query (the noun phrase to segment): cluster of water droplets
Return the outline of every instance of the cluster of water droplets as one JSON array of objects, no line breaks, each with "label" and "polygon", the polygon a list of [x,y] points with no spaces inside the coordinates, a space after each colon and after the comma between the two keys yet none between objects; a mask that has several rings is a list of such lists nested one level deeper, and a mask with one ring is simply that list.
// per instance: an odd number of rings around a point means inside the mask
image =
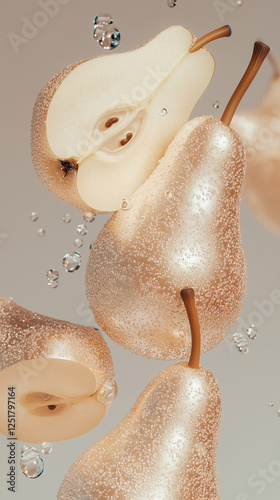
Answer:
[{"label": "cluster of water droplets", "polygon": [[[245,334],[241,333],[234,333],[233,335],[233,339],[238,350],[240,352],[243,354],[247,354],[249,351],[249,347],[247,337],[246,339]],[[254,340],[256,339],[258,335],[258,331],[256,327],[254,325],[250,325],[247,329],[246,332],[247,336],[250,340]]]},{"label": "cluster of water droplets", "polygon": [[111,50],[115,48],[119,45],[120,41],[120,33],[118,29],[114,26],[114,22],[112,18],[109,14],[100,14],[95,17],[93,21],[94,27],[93,35],[94,39],[98,42],[103,49],[107,50]]},{"label": "cluster of water droplets", "polygon": [[[33,210],[30,214],[29,218],[31,222],[37,222],[39,218],[39,213],[34,211]],[[42,237],[44,237],[46,233],[44,229],[45,228],[38,228],[36,234],[37,232],[37,236],[41,238]]]},{"label": "cluster of water droplets", "polygon": [[[27,478],[32,479],[37,479],[43,474],[44,470],[44,462],[42,457],[36,448],[26,445],[24,445],[21,450],[20,467],[23,473]],[[41,444],[41,453],[47,455],[51,453],[53,448],[51,443],[45,442]]]}]

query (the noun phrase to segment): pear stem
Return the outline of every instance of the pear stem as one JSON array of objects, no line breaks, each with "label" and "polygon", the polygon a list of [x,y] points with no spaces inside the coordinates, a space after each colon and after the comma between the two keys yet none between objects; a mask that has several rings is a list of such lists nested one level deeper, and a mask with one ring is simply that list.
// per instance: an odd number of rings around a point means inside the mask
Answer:
[{"label": "pear stem", "polygon": [[277,61],[276,60],[274,56],[270,53],[268,56],[268,58],[274,70],[275,76],[275,77],[279,77],[280,75],[280,68]]},{"label": "pear stem", "polygon": [[221,120],[225,125],[229,126],[240,102],[246,92],[254,79],[268,54],[271,48],[259,41],[254,44],[254,48],[252,57],[248,67],[235,91],[228,104],[222,116]]},{"label": "pear stem", "polygon": [[210,42],[218,39],[231,36],[232,31],[229,25],[226,25],[213,31],[205,35],[196,41],[192,48],[191,48],[189,52],[192,53],[198,50]]},{"label": "pear stem", "polygon": [[188,367],[195,369],[198,369],[200,365],[201,341],[201,337],[199,320],[197,311],[195,303],[195,297],[194,290],[190,288],[191,289],[183,289],[181,292],[181,297],[184,303],[188,316],[190,322],[192,342],[191,355],[189,360]]}]

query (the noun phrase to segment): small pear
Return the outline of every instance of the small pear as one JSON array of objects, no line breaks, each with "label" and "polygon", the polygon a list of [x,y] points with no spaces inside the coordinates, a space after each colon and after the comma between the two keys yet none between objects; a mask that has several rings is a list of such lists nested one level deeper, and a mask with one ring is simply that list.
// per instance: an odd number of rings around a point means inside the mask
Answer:
[{"label": "small pear", "polygon": [[162,372],[151,382],[140,396],[132,409],[118,426],[84,453],[69,470],[59,490],[57,500],[194,500],[221,500],[216,469],[216,453],[221,420],[221,398],[218,384],[214,376],[208,369],[199,366],[200,344],[199,322],[195,306],[193,290],[185,290],[181,292],[189,315],[193,337],[193,347],[190,362],[173,365]]},{"label": "small pear", "polygon": [[149,176],[169,144],[183,124],[188,120],[193,108],[209,84],[214,74],[215,63],[212,55],[203,48],[203,44],[223,36],[229,36],[232,30],[227,26],[219,29],[202,38],[203,43],[198,43],[190,31],[179,25],[167,29],[143,46],[131,52],[94,58],[71,65],[50,80],[38,96],[34,109],[32,123],[32,155],[37,174],[44,184],[59,198],[85,211],[90,209],[96,212],[108,212],[120,210],[122,200],[130,197]]},{"label": "small pear", "polygon": [[98,324],[113,340],[137,354],[160,359],[183,359],[189,357],[191,346],[191,332],[185,333],[184,308],[180,299],[180,290],[187,286],[196,289],[197,304],[202,328],[202,352],[210,350],[225,338],[236,321],[242,307],[246,291],[247,276],[240,232],[240,209],[241,191],[246,168],[245,151],[240,137],[229,125],[237,105],[259,68],[269,48],[260,43],[255,45],[253,58],[241,82],[233,96],[221,120],[210,117],[196,118],[184,126],[170,145],[164,157],[150,177],[131,198],[127,207],[113,216],[101,231],[91,251],[86,272],[86,286],[88,302]]},{"label": "small pear", "polygon": [[36,443],[51,442],[74,438],[91,430],[102,420],[116,393],[113,364],[109,349],[99,332],[93,329],[43,316],[24,309],[10,299],[0,297],[0,432],[8,437],[12,426],[8,427],[7,414],[8,388],[15,388],[15,408],[16,427],[15,436],[21,441]]},{"label": "small pear", "polygon": [[247,112],[237,114],[233,121],[233,127],[241,136],[244,142],[246,150],[248,167],[245,182],[244,192],[248,205],[254,214],[261,223],[276,234],[280,235],[280,69],[272,56],[270,56],[275,71],[266,94],[258,107]]}]

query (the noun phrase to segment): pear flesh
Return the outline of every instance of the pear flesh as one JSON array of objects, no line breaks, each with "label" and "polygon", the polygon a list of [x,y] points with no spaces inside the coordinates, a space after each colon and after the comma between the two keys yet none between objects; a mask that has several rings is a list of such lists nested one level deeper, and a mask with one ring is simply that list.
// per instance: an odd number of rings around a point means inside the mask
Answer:
[{"label": "pear flesh", "polygon": [[109,403],[99,396],[106,383],[114,378],[113,364],[109,350],[101,335],[93,329],[50,318],[33,313],[19,306],[10,299],[0,298],[0,357],[1,361],[0,382],[0,432],[8,437],[7,410],[8,387],[15,387],[16,421],[16,436],[19,441],[38,443],[59,441],[76,437],[93,429],[105,416]]},{"label": "pear flesh", "polygon": [[219,387],[216,380],[210,371],[204,368],[194,369],[188,368],[187,364],[182,363],[167,368],[154,379],[140,396],[132,409],[124,419],[116,428],[86,451],[69,470],[59,490],[57,500],[66,500],[88,498],[96,500],[110,500],[114,499],[131,500],[221,500],[216,469],[216,453],[221,420],[221,400]]},{"label": "pear flesh", "polygon": [[[211,81],[215,66],[213,56],[203,48],[193,53],[189,52],[196,38],[186,29],[178,25],[167,29],[145,45],[131,52],[95,58],[70,67],[49,82],[39,96],[34,109],[32,127],[32,148],[35,167],[40,178],[58,197],[83,209],[90,208],[99,212],[109,212],[119,210],[123,199],[129,198],[150,175],[169,144],[183,124],[187,122],[193,108]],[[71,161],[75,168],[65,176],[58,161]]]},{"label": "pear flesh", "polygon": [[130,210],[117,212],[106,224],[94,243],[86,269],[86,287],[88,302],[98,324],[114,341],[137,354],[158,359],[184,359],[190,356],[191,344],[190,328],[186,328],[185,311],[179,292],[185,288],[193,288],[196,292],[196,302],[202,330],[202,353],[210,350],[224,339],[238,318],[245,297],[247,278],[240,231],[240,210],[241,192],[246,166],[245,151],[241,140],[237,133],[213,117],[200,117],[189,122],[178,134],[167,150],[166,154],[150,177],[130,199]]},{"label": "pear flesh", "polygon": [[260,104],[256,109],[242,113],[237,114],[234,118],[232,124],[233,128],[241,135],[245,145],[248,165],[244,189],[246,200],[252,212],[262,224],[276,234],[280,235],[280,75],[273,78],[265,96]]}]

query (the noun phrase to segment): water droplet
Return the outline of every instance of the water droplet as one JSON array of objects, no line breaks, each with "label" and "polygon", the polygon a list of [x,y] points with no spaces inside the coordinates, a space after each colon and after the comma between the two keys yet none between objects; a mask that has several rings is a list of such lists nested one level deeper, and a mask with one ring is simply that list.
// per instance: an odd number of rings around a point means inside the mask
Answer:
[{"label": "water droplet", "polygon": [[76,240],[75,238],[74,245],[75,247],[80,248],[83,246],[83,240],[81,238],[77,238]]},{"label": "water droplet", "polygon": [[37,231],[37,236],[40,237],[44,237],[46,233],[44,229],[43,228],[39,228]]},{"label": "water droplet", "polygon": [[59,272],[53,269],[51,269],[47,271],[46,277],[47,277],[49,281],[54,281],[58,280],[60,275]]},{"label": "water droplet", "polygon": [[28,478],[34,479],[40,477],[42,474],[44,470],[44,463],[42,459],[34,449],[30,448],[22,453],[21,452],[20,467],[24,475]]},{"label": "water droplet", "polygon": [[121,207],[119,207],[123,210],[129,210],[131,207],[130,201],[127,199],[123,199],[121,203]]},{"label": "water droplet", "polygon": [[93,37],[96,41],[100,43],[102,39],[102,37],[105,33],[105,31],[104,26],[100,25],[96,25],[93,32]]},{"label": "water droplet", "polygon": [[40,396],[43,401],[46,401],[50,399],[51,397],[51,395],[47,393],[41,393]]},{"label": "water droplet", "polygon": [[32,222],[36,222],[38,220],[39,216],[40,215],[36,212],[31,212],[30,217],[29,217]]},{"label": "water droplet", "polygon": [[176,6],[177,4],[177,0],[167,0],[167,4],[169,8],[170,7],[172,8]]},{"label": "water droplet", "polygon": [[162,108],[160,112],[161,117],[162,116],[166,116],[168,114],[168,110],[166,108]]},{"label": "water droplet", "polygon": [[270,402],[268,406],[270,407],[274,407],[274,403],[272,402]]},{"label": "water droplet", "polygon": [[92,241],[89,248],[90,248],[91,251],[93,247],[95,242],[93,241]]},{"label": "water droplet", "polygon": [[66,223],[70,223],[71,221],[71,215],[67,213],[63,216],[63,221]]},{"label": "water droplet", "polygon": [[243,4],[243,0],[236,0],[236,2],[238,6],[242,6]]},{"label": "water droplet", "polygon": [[59,282],[58,280],[56,281],[52,281],[48,280],[48,286],[52,289],[54,289],[58,287],[59,286]]},{"label": "water droplet", "polygon": [[45,454],[49,454],[51,453],[53,448],[51,443],[47,442],[43,442],[45,443],[42,443],[41,447],[41,451]]},{"label": "water droplet", "polygon": [[96,213],[92,212],[84,212],[83,214],[83,218],[85,222],[90,223],[94,221],[96,217]]},{"label": "water droplet", "polygon": [[108,26],[104,31],[102,36],[100,40],[99,39],[99,44],[106,50],[110,50],[114,49],[119,45],[121,37],[120,33],[118,29],[112,26]]},{"label": "water droplet", "polygon": [[81,264],[81,255],[77,252],[72,252],[65,255],[62,262],[64,269],[65,267],[66,272],[70,272],[70,273],[74,272],[80,268]]},{"label": "water droplet", "polygon": [[78,235],[83,236],[85,236],[88,232],[87,226],[83,224],[79,225],[78,224],[77,231]]},{"label": "water droplet", "polygon": [[215,109],[219,109],[220,107],[220,101],[217,100],[213,102],[213,106]]},{"label": "water droplet", "polygon": [[246,331],[247,334],[249,338],[254,340],[255,339],[257,338],[258,334],[258,329],[253,325],[251,325],[251,327],[250,325]]},{"label": "water droplet", "polygon": [[98,393],[98,400],[106,405],[110,404],[115,398],[116,398],[118,390],[116,382],[114,380],[110,380],[106,382],[105,382],[101,388]]},{"label": "water droplet", "polygon": [[105,26],[110,24],[114,24],[112,23],[114,22],[112,18],[109,14],[100,13],[102,14],[99,14],[94,18],[93,23],[95,25],[101,25]]}]

